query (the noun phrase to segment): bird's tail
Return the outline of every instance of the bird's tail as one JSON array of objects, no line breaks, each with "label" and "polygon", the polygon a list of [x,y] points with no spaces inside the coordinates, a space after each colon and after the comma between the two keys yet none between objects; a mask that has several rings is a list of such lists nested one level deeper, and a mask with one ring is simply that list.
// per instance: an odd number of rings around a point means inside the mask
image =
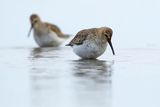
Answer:
[{"label": "bird's tail", "polygon": [[69,43],[69,44],[64,45],[66,46],[73,46],[73,45]]},{"label": "bird's tail", "polygon": [[64,38],[69,38],[73,35],[69,34],[64,34],[64,36],[63,34]]}]

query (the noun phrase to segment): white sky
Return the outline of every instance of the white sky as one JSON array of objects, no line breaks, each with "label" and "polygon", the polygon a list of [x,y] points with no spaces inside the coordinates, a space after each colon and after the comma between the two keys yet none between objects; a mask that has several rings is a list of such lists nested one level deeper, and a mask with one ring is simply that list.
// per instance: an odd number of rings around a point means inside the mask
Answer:
[{"label": "white sky", "polygon": [[20,0],[1,0],[0,7],[1,18],[0,23],[1,35],[0,46],[36,46],[33,38],[27,38],[27,34],[30,26],[29,19],[30,14],[35,13],[39,14],[41,16],[42,20],[47,21],[53,23],[57,25],[66,33],[75,35],[78,31],[87,28],[96,27],[107,26],[112,28],[114,32],[113,39],[112,41],[115,48],[130,48],[153,47],[160,47],[160,5],[160,1],[158,0],[99,0],[28,0],[24,1]]}]

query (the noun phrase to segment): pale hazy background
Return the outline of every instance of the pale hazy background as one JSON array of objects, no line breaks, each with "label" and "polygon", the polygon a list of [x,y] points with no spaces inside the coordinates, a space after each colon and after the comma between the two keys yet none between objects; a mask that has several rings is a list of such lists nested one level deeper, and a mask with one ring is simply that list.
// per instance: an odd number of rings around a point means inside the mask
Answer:
[{"label": "pale hazy background", "polygon": [[[160,62],[160,20],[160,0],[1,0],[0,5],[0,29],[1,33],[0,46],[0,107],[160,107]],[[29,17],[33,13],[38,13],[43,20],[53,23],[59,26],[64,33],[75,35],[79,30],[94,27],[108,26],[113,29],[114,33],[112,41],[113,43],[116,55],[112,55],[110,48],[100,57],[96,60],[80,60],[72,51],[71,47],[47,48],[36,48],[37,46],[32,35],[29,39],[27,36],[30,26]]]},{"label": "pale hazy background", "polygon": [[32,37],[28,39],[27,35],[30,25],[29,21],[29,17],[32,13],[36,13],[41,16],[42,20],[47,21],[53,23],[57,25],[66,33],[74,35],[80,30],[83,29],[93,27],[109,26],[114,30],[113,43],[115,48],[155,48],[160,47],[160,29],[159,31],[160,25],[160,14],[159,12],[160,8],[160,4],[159,0],[5,0],[1,0],[0,7],[0,11],[1,15],[0,20],[1,37],[0,44],[1,47],[6,46],[19,46],[17,47],[29,46],[33,47],[37,46],[34,41]]}]

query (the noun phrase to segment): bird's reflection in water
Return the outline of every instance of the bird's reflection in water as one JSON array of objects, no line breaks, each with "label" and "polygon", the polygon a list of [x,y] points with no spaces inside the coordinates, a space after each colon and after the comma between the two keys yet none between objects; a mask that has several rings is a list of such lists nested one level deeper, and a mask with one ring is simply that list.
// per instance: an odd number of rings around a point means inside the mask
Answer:
[{"label": "bird's reflection in water", "polygon": [[101,60],[76,60],[78,61],[73,61],[74,66],[73,71],[74,71],[74,75],[78,77],[84,77],[90,79],[92,79],[97,82],[103,82],[101,83],[106,82],[111,83],[112,67],[112,66],[114,63],[114,61],[108,61],[108,62]]},{"label": "bird's reflection in water", "polygon": [[[30,72],[30,77],[31,95],[31,103],[32,107],[48,107],[52,105],[52,100],[55,100],[56,94],[57,93],[53,94],[56,89],[58,93],[58,91],[56,87],[58,86],[58,79],[55,78],[57,78],[59,74],[57,68],[55,67],[56,65],[56,61],[59,57],[57,53],[59,52],[57,51],[61,49],[59,48],[34,48],[31,52],[29,57],[30,65],[30,69],[29,74]],[[49,98],[52,97],[54,98]]]},{"label": "bird's reflection in water", "polygon": [[[61,49],[57,47],[44,47],[42,48],[35,48],[31,51],[31,55],[30,55],[33,59],[36,58],[48,58],[57,57],[56,52],[57,54],[58,49],[59,50]],[[54,52],[53,53],[53,51],[54,51]],[[54,53],[55,53],[55,54],[54,55]]]},{"label": "bird's reflection in water", "polygon": [[73,87],[75,93],[74,94],[74,98],[75,106],[80,105],[83,107],[111,107],[112,101],[112,79],[111,81],[112,72],[113,68],[112,67],[114,63],[114,61],[93,60],[92,60],[75,60],[77,61],[72,61],[72,71],[75,78],[75,83]]}]

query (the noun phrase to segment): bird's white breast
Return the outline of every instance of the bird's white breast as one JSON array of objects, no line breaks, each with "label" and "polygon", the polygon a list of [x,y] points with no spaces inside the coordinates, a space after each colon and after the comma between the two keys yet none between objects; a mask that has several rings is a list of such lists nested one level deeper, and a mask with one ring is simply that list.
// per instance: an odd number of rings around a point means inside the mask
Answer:
[{"label": "bird's white breast", "polygon": [[39,46],[58,46],[65,40],[62,38],[58,37],[58,35],[54,32],[47,32],[39,34],[35,32],[34,33],[34,38],[36,42]]},{"label": "bird's white breast", "polygon": [[86,40],[82,43],[84,44],[78,45],[74,45],[73,47],[73,51],[79,56],[83,58],[96,58],[103,54],[106,49],[107,45],[107,43],[104,43],[104,44],[99,40],[92,41],[88,40]]}]

